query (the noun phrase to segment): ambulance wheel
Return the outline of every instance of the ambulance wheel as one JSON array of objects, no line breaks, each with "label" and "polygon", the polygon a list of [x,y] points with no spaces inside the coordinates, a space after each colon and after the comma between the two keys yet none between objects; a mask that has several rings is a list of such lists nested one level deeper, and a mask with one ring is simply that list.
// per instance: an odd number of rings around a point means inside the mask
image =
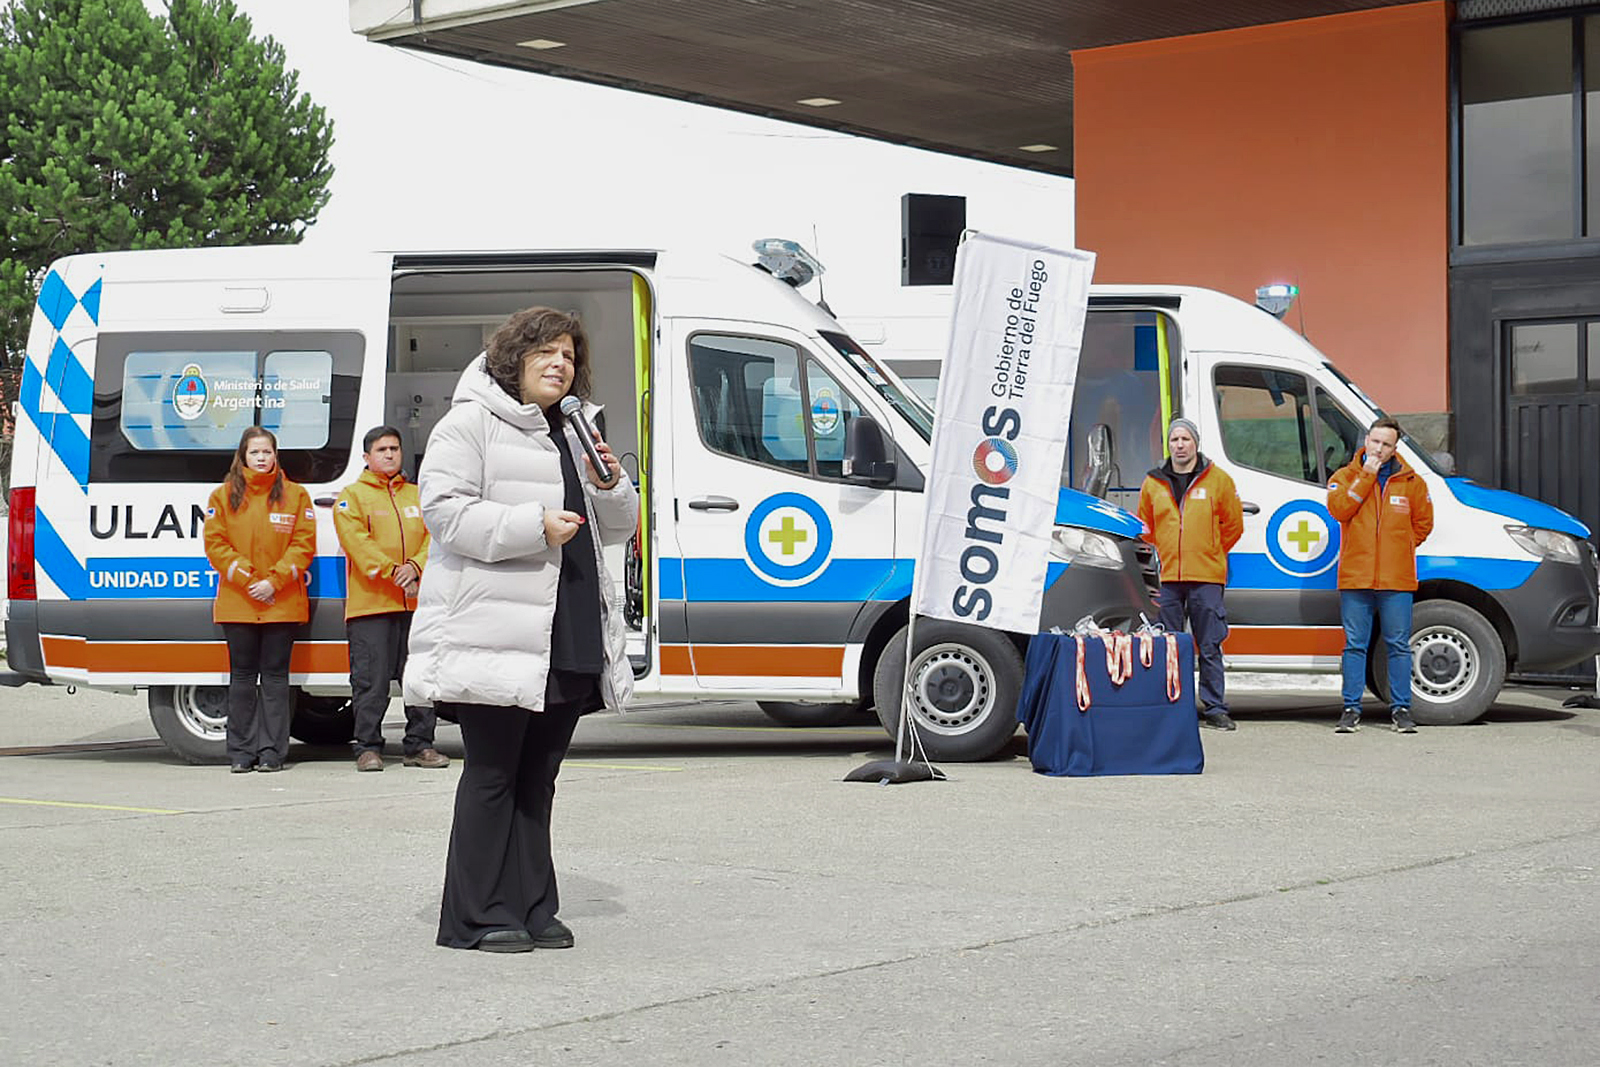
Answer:
[{"label": "ambulance wheel", "polygon": [[[1002,752],[1018,727],[1015,715],[1023,672],[1023,657],[1004,632],[937,620],[919,620],[917,626],[918,653],[912,663],[908,705],[911,725],[929,759],[960,762],[985,760]],[[901,692],[906,670],[907,627],[894,634],[879,659],[873,679],[878,718],[892,739],[900,728]]]},{"label": "ambulance wheel", "polygon": [[148,704],[151,721],[159,737],[174,754],[191,764],[214,764],[227,762],[226,742],[227,690],[225,686],[180,685],[156,687],[148,689]]},{"label": "ambulance wheel", "polygon": [[290,727],[291,735],[302,742],[315,745],[341,745],[349,743],[354,736],[354,714],[349,696],[313,696],[297,690],[295,694],[295,706]]},{"label": "ambulance wheel", "polygon": [[858,702],[822,704],[809,704],[794,702],[768,701],[758,701],[758,705],[767,716],[781,725],[793,727],[828,727],[841,725],[853,720],[862,709],[862,704]]},{"label": "ambulance wheel", "polygon": [[[1506,676],[1506,655],[1498,632],[1480,613],[1460,603],[1444,600],[1432,600],[1419,603],[1414,607],[1411,642],[1412,664],[1412,711],[1415,722],[1425,725],[1457,725],[1473,722],[1489,710],[1502,687]],[[1379,643],[1376,656],[1369,656],[1369,684],[1379,698],[1387,703],[1389,691],[1386,670],[1374,665],[1384,651]]]}]

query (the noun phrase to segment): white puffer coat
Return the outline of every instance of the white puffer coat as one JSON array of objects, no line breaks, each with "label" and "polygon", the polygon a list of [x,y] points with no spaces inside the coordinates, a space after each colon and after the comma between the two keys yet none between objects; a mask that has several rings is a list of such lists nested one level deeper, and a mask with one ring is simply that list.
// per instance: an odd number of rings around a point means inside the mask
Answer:
[{"label": "white puffer coat", "polygon": [[[514,402],[486,373],[482,354],[460,377],[450,410],[431,433],[419,475],[420,506],[431,537],[430,555],[412,625],[403,688],[406,705],[460,702],[543,710],[561,551],[545,542],[545,509],[562,510],[564,495],[559,455],[539,406]],[[627,541],[637,527],[639,496],[627,476],[609,491],[596,488],[588,479],[581,445],[570,423],[564,429],[583,484],[587,515],[599,562],[606,667],[600,682],[606,706],[621,711],[632,691],[632,673],[626,654],[622,613],[599,546]],[[601,409],[586,403],[591,418]]]}]

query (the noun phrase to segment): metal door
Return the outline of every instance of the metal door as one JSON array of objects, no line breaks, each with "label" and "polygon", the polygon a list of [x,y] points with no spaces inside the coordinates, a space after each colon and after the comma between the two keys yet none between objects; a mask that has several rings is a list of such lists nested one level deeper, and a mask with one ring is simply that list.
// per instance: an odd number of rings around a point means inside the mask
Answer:
[{"label": "metal door", "polygon": [[1582,520],[1593,532],[1600,528],[1600,415],[1600,317],[1507,321],[1503,323],[1501,380],[1506,384],[1502,487],[1562,508]]}]

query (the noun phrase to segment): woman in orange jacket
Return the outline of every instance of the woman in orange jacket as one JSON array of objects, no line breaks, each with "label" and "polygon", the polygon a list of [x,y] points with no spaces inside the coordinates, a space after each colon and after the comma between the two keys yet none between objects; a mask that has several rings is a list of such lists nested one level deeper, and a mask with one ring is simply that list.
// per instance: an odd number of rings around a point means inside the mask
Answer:
[{"label": "woman in orange jacket", "polygon": [[[290,656],[296,631],[310,618],[306,581],[315,546],[315,515],[306,489],[285,478],[278,464],[276,439],[270,431],[255,425],[244,432],[224,482],[211,493],[204,528],[205,552],[219,576],[213,618],[225,631],[230,663],[227,723],[227,749],[233,773],[281,771],[288,747],[292,700],[288,680]],[[262,707],[258,717],[256,699],[258,680]]]}]

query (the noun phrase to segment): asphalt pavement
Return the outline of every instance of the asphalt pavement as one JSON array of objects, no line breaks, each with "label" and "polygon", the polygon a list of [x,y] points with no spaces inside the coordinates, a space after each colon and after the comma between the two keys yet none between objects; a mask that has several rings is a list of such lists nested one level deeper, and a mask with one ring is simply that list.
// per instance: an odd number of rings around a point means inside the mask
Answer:
[{"label": "asphalt pavement", "polygon": [[[34,688],[0,691],[0,1064],[9,1065],[223,1065],[827,1064],[1274,1065],[1320,1064],[1593,1066],[1600,1054],[1600,711],[1561,708],[1562,690],[1510,690],[1481,724],[1401,735],[1376,727],[1336,736],[1337,695],[1270,680],[1234,694],[1237,733],[1203,732],[1208,766],[1201,776],[1054,779],[1031,773],[1020,736],[1010,759],[946,767],[950,781],[886,787],[840,781],[849,769],[889,751],[874,723],[808,731],[772,726],[751,703],[684,704],[584,719],[562,779],[554,829],[564,917],[578,936],[575,949],[506,956],[439,949],[433,943],[452,793],[459,771],[401,768],[395,716],[387,771],[357,775],[346,751],[295,746],[287,774],[244,775],[180,764],[155,743],[139,697]],[[459,758],[459,734],[443,727],[440,748]]]}]

